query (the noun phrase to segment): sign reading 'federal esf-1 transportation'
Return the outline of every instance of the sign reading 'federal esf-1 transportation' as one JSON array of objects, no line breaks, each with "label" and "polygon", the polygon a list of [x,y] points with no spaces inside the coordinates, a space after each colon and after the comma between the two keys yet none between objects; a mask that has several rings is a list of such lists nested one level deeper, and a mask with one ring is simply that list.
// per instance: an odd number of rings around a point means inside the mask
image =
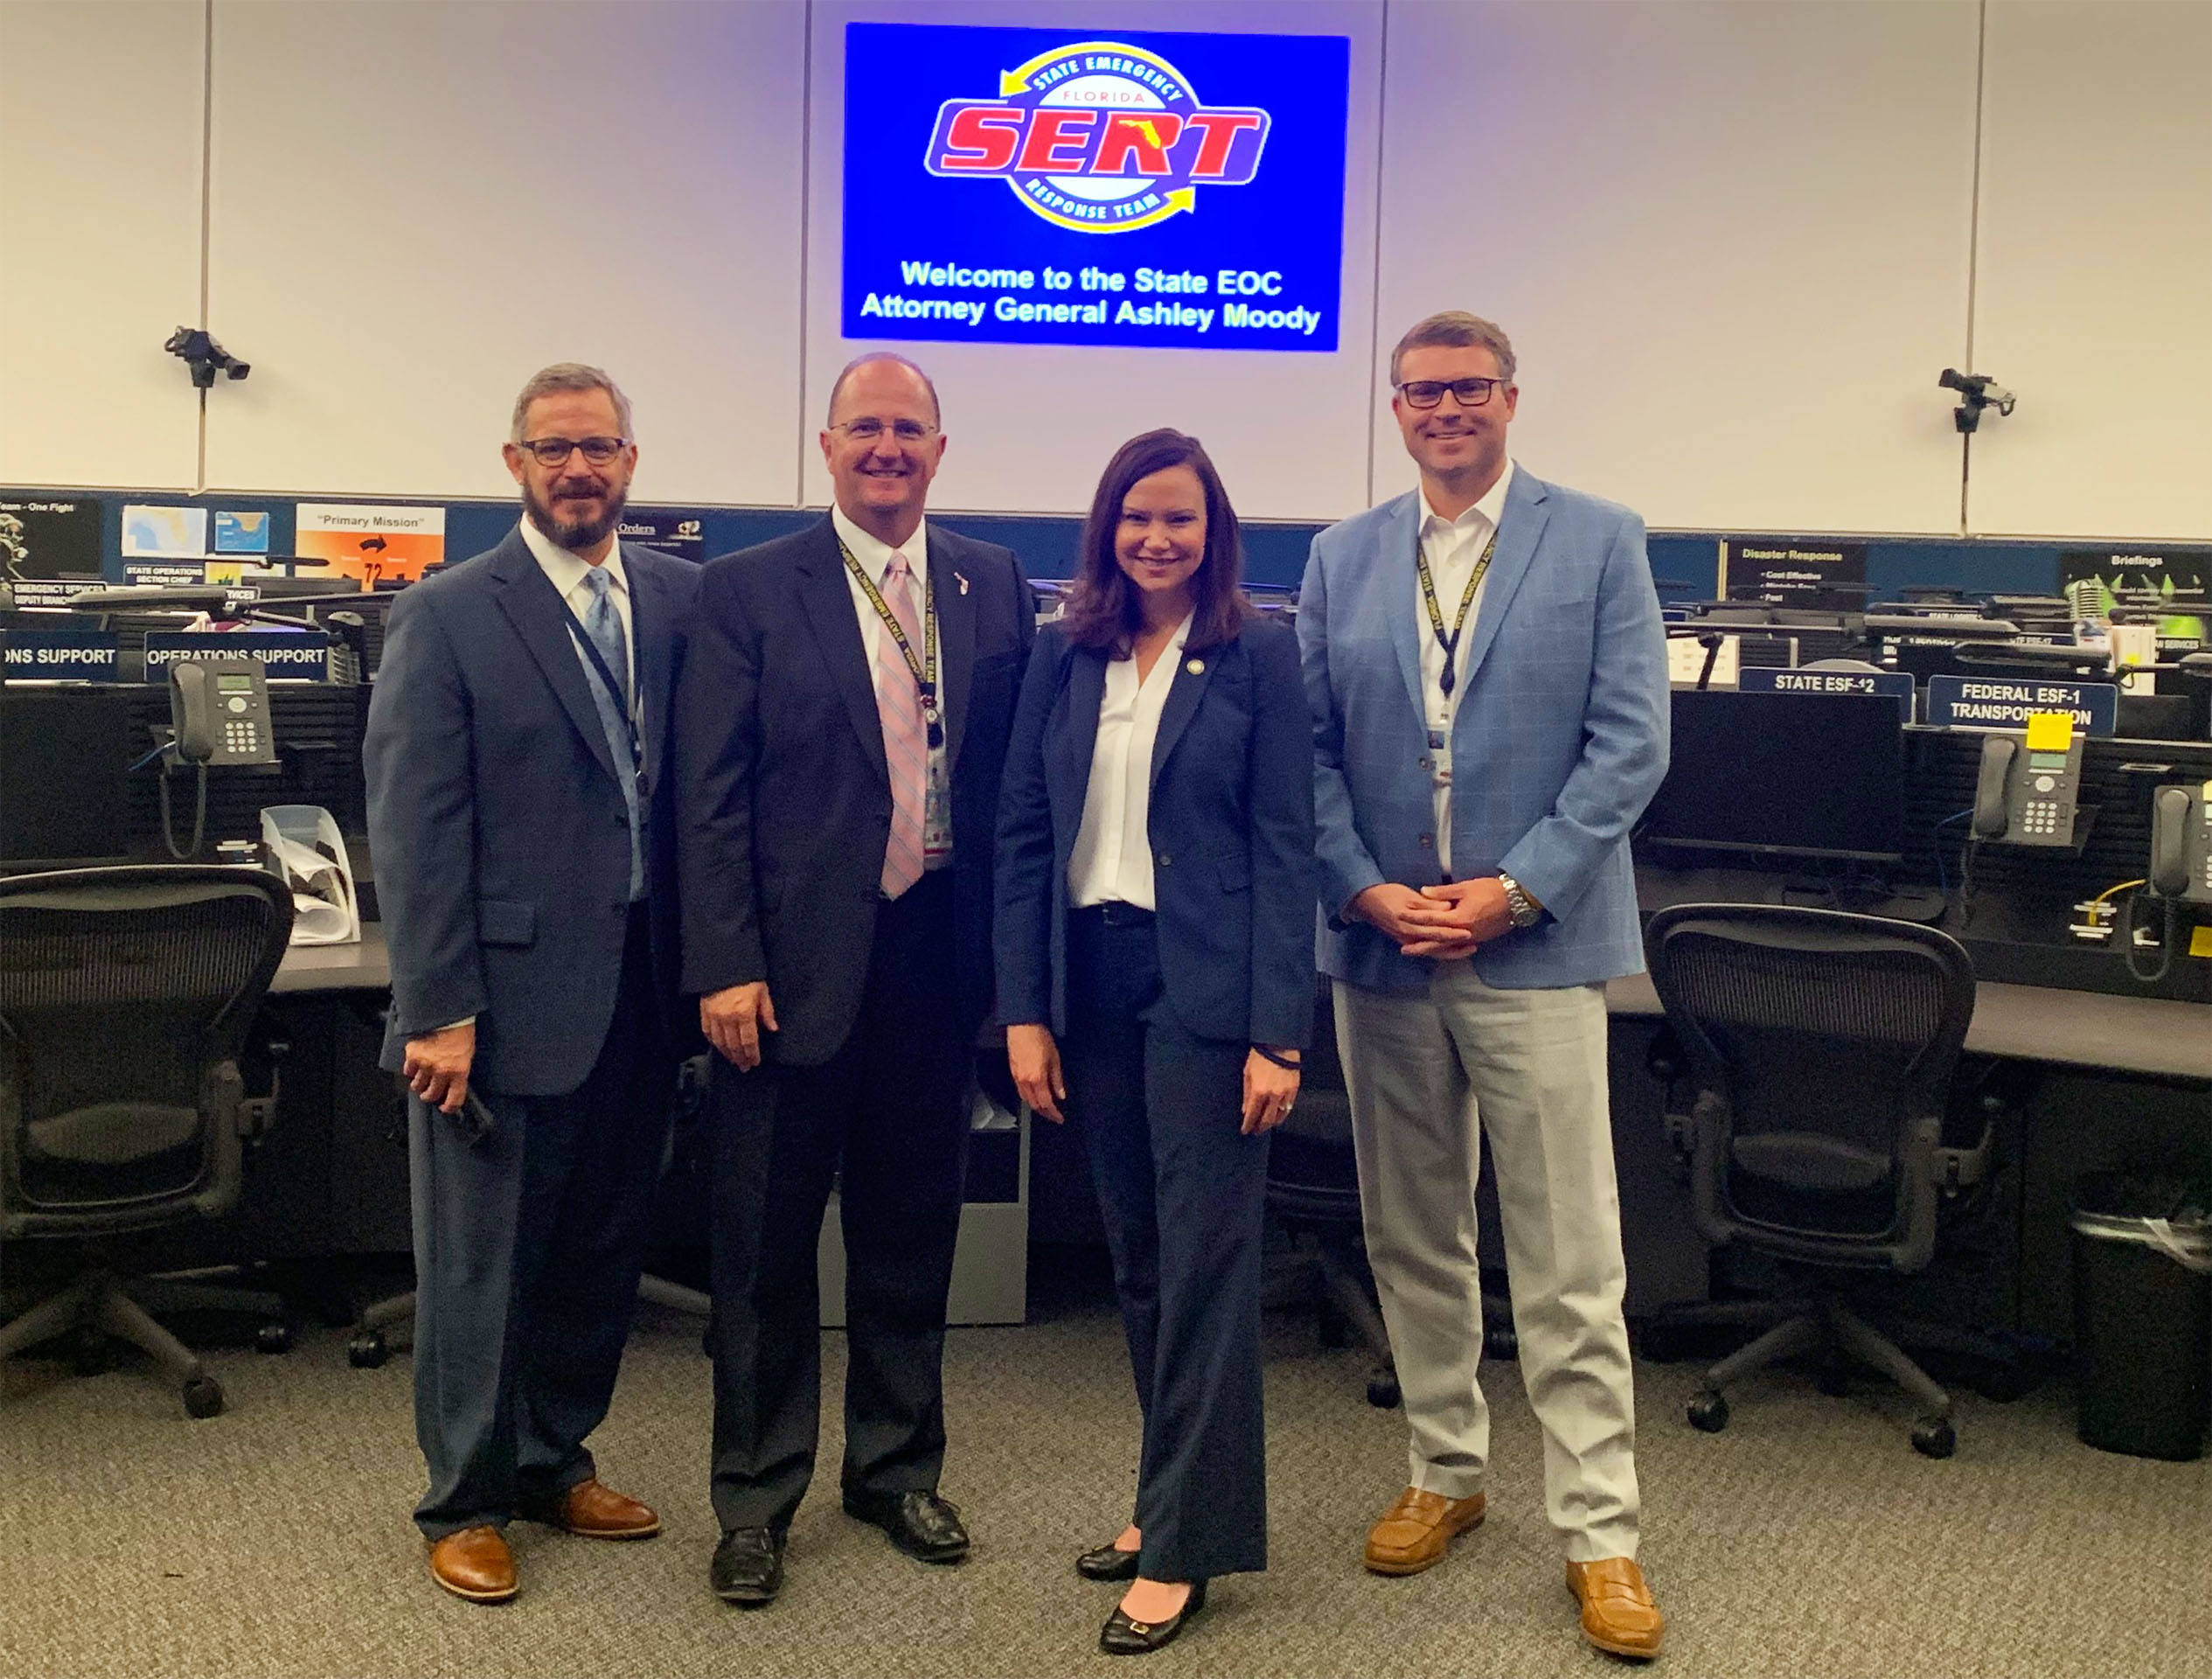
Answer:
[{"label": "sign reading 'federal esf-1 transportation'", "polygon": [[1137,33],[857,23],[846,26],[842,329],[845,338],[1319,352],[1338,348],[1349,53],[1345,37]]}]

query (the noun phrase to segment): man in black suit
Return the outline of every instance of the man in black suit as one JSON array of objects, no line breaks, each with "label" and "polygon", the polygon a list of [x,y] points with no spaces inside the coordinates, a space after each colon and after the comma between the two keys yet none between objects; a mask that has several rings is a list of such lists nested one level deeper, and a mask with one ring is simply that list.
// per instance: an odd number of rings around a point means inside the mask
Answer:
[{"label": "man in black suit", "polygon": [[615,536],[636,456],[627,401],[599,369],[561,363],[534,375],[518,398],[504,458],[521,489],[525,519],[500,545],[404,592],[393,604],[365,742],[370,836],[393,978],[384,1065],[408,1080],[417,1291],[415,1418],[431,1486],[416,1515],[439,1585],[473,1602],[504,1601],[518,1587],[504,1528],[517,1515],[598,1539],[642,1539],[659,1530],[651,1509],[600,1484],[584,1439],[605,1416],[632,1310],[670,1111],[677,969],[673,807],[666,770],[678,636],[698,589],[698,568]]},{"label": "man in black suit", "polygon": [[941,1376],[944,1318],[961,1203],[965,1093],[975,1037],[991,1004],[993,830],[1011,715],[1033,631],[1034,599],[1011,552],[924,526],[926,492],[946,447],[934,386],[910,361],[878,353],[852,363],[835,383],[821,444],[835,484],[834,509],[809,530],[712,561],[705,569],[679,703],[685,992],[700,995],[700,1022],[713,1048],[714,1508],[724,1534],[710,1576],[724,1600],[764,1605],[781,1587],[784,1536],[812,1474],[821,1394],[817,1244],[833,1179],[838,1186],[848,1272],[844,1508],[925,1562],[957,1562],[969,1546],[956,1509],[936,1493],[945,1446]]}]

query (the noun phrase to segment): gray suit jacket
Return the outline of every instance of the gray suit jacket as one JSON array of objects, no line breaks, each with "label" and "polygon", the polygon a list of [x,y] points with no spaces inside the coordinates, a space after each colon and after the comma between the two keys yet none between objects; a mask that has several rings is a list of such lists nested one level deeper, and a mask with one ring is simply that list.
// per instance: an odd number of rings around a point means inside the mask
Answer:
[{"label": "gray suit jacket", "polygon": [[[396,1071],[407,1037],[475,1014],[478,1028],[474,1079],[487,1090],[517,1095],[563,1095],[583,1082],[606,1035],[621,975],[630,872],[628,816],[617,764],[568,628],[574,619],[516,530],[497,547],[408,589],[393,603],[364,743],[375,884],[392,958],[394,995],[382,1062]],[[657,970],[671,1007],[678,954],[669,761],[671,700],[699,568],[656,551],[623,543],[621,553],[630,589],[645,777],[645,847]]]}]

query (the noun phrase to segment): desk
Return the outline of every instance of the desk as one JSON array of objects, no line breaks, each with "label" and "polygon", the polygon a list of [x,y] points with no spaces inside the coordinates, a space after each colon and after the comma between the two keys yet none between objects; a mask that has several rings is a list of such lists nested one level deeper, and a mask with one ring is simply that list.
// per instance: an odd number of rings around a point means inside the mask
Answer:
[{"label": "desk", "polygon": [[358,943],[289,948],[270,988],[273,994],[387,990],[391,983],[388,950],[380,923],[365,923]]},{"label": "desk", "polygon": [[[1965,1045],[1967,1054],[2108,1071],[2212,1083],[2212,1005],[1982,981],[1977,985],[1975,1011]],[[1609,981],[1606,989],[1609,1014],[1635,1018],[1659,1016],[1663,1013],[1648,973]]]}]

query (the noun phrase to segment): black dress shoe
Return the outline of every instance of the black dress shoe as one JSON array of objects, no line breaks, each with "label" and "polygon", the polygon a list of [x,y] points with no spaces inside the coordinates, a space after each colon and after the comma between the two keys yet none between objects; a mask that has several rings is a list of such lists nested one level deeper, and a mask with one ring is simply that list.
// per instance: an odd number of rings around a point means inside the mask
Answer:
[{"label": "black dress shoe", "polygon": [[1109,1655],[1146,1655],[1164,1648],[1176,1638],[1186,1623],[1205,1606],[1207,1583],[1202,1580],[1193,1583],[1185,1606],[1174,1616],[1162,1623],[1134,1621],[1117,1606],[1102,1630],[1100,1641],[1101,1649]]},{"label": "black dress shoe", "polygon": [[726,1602],[758,1606],[773,1602],[783,1581],[783,1536],[765,1527],[745,1527],[726,1531],[714,1553],[710,1566],[710,1584],[715,1595]]},{"label": "black dress shoe", "polygon": [[843,1508],[847,1515],[881,1528],[898,1548],[917,1559],[929,1564],[949,1564],[959,1562],[969,1551],[970,1541],[955,1507],[931,1490],[889,1494],[848,1489],[843,1494]]},{"label": "black dress shoe", "polygon": [[1100,1582],[1131,1580],[1137,1577],[1141,1552],[1121,1550],[1109,1542],[1107,1545],[1080,1554],[1075,1561],[1075,1571],[1084,1578]]}]

